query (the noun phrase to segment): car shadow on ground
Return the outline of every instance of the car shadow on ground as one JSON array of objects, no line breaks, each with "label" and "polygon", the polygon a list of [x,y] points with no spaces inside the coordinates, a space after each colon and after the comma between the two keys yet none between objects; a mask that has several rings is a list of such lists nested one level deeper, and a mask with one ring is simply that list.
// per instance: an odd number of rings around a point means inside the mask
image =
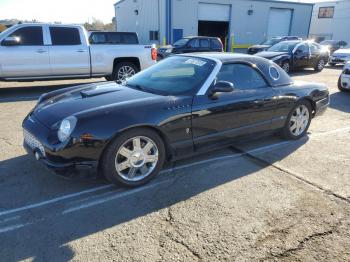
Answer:
[{"label": "car shadow on ground", "polygon": [[103,82],[104,81],[99,81],[95,82],[87,81],[88,82],[73,83],[55,84],[35,85],[31,85],[27,82],[24,83],[27,85],[21,86],[11,85],[11,82],[9,82],[9,87],[0,87],[0,103],[8,102],[31,101],[37,100],[41,94],[47,93],[53,91],[69,87],[76,85],[77,86],[87,84]]},{"label": "car shadow on ground", "polygon": [[[109,201],[100,201],[103,197],[96,196],[95,204],[84,208],[84,204],[78,211],[69,212],[69,206],[59,206],[49,208],[45,213],[33,209],[26,214],[21,215],[23,222],[28,225],[17,230],[0,234],[1,250],[2,257],[9,261],[16,261],[31,258],[35,261],[67,261],[75,257],[74,250],[69,246],[72,241],[77,240],[137,219],[142,217],[149,216],[153,213],[170,207],[176,204],[190,199],[202,193],[250,175],[269,167],[268,163],[252,158],[249,154],[235,153],[232,157],[201,164],[182,169],[174,169],[169,173],[163,174],[149,184],[139,188],[126,190],[120,188],[111,193]],[[288,156],[308,142],[308,137],[292,143],[285,147],[278,149],[278,156],[273,159],[277,162]],[[7,168],[14,163],[18,165],[23,159],[13,159],[4,161],[0,166]],[[33,177],[32,186],[40,185],[42,176]],[[61,183],[59,178],[51,179],[51,183]],[[25,199],[27,194],[17,191],[12,194],[22,194]],[[169,217],[165,217],[168,212],[164,212],[164,222],[168,221]],[[19,179],[26,174],[19,174]],[[124,230],[120,226],[117,231]]]},{"label": "car shadow on ground", "polygon": [[329,107],[343,112],[350,113],[350,92],[344,92],[339,91],[330,95],[330,105]]}]

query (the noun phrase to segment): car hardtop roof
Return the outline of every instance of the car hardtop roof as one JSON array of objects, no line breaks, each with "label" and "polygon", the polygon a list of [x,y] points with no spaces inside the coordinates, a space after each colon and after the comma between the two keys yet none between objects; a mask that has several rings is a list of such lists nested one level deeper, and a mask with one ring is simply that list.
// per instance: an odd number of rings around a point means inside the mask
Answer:
[{"label": "car hardtop roof", "polygon": [[[253,65],[261,71],[265,78],[271,86],[277,86],[288,85],[293,82],[289,75],[283,71],[280,67],[276,66],[276,64],[269,60],[265,58],[253,55],[244,54],[240,54],[213,52],[209,52],[205,53],[191,53],[175,55],[179,56],[192,58],[213,59],[221,61],[222,64],[229,63],[245,63]],[[271,68],[273,68],[278,72],[279,78],[273,78],[271,74]]]}]

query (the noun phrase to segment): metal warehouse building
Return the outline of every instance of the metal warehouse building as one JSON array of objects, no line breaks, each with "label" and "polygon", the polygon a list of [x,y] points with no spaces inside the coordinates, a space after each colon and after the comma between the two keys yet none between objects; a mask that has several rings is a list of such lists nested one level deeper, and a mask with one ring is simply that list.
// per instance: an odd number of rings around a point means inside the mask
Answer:
[{"label": "metal warehouse building", "polygon": [[141,43],[147,44],[152,43],[162,44],[167,43],[172,43],[183,36],[195,35],[212,36],[217,36],[224,40],[228,50],[233,46],[237,48],[243,48],[247,45],[259,43],[272,36],[291,35],[296,35],[304,38],[308,37],[313,5],[311,4],[272,0],[120,0],[115,5],[115,10],[117,27],[117,31],[138,32]]},{"label": "metal warehouse building", "polygon": [[313,13],[312,17],[312,21],[310,29],[310,36],[315,38],[319,41],[326,39],[343,40],[350,44],[350,35],[349,31],[350,21],[350,0],[343,0],[341,1],[329,1],[315,4]]}]

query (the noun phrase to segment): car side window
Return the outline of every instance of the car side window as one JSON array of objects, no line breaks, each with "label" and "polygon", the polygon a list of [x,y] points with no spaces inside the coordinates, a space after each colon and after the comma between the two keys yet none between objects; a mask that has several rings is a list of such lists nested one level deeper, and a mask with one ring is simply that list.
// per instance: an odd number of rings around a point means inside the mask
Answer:
[{"label": "car side window", "polygon": [[137,35],[135,34],[131,34],[127,33],[129,34],[123,34],[123,43],[126,44],[139,44]]},{"label": "car side window", "polygon": [[81,41],[79,31],[77,28],[61,27],[51,27],[49,28],[51,37],[52,45],[56,46],[75,45],[80,45]]},{"label": "car side window", "polygon": [[16,37],[20,38],[20,44],[18,45],[25,46],[40,46],[44,45],[43,40],[43,31],[41,26],[27,26],[29,27],[24,27],[17,30],[10,35],[12,37]]},{"label": "car side window", "polygon": [[200,47],[203,48],[210,48],[210,44],[208,39],[200,39]]},{"label": "car side window", "polygon": [[194,39],[190,41],[188,45],[190,48],[199,48],[200,44],[199,46],[199,39]]},{"label": "car side window", "polygon": [[300,52],[303,53],[307,53],[308,51],[308,46],[306,44],[302,44],[296,49]]},{"label": "car side window", "polygon": [[211,45],[212,49],[222,49],[221,43],[218,41],[220,40],[214,39],[211,40]]},{"label": "car side window", "polygon": [[316,54],[320,53],[320,48],[321,50],[320,46],[317,45],[312,43],[311,45],[310,43],[310,50],[311,54]]},{"label": "car side window", "polygon": [[106,39],[106,35],[102,33],[98,33],[98,34],[95,33],[91,35],[90,39],[90,43],[93,44],[105,44],[107,40]]},{"label": "car side window", "polygon": [[261,75],[257,70],[248,65],[242,64],[224,64],[221,69],[217,76],[217,81],[226,81],[230,82],[234,84],[235,89],[242,90],[246,90],[257,89],[262,88],[267,86],[265,79]]}]

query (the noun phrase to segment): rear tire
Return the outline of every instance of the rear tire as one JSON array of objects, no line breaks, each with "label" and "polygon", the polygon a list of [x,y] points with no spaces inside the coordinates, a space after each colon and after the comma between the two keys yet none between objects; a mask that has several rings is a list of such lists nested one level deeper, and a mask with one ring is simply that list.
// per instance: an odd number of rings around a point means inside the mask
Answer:
[{"label": "rear tire", "polygon": [[281,68],[287,73],[289,73],[291,70],[291,66],[289,61],[284,61],[283,63],[282,61]]},{"label": "rear tire", "polygon": [[306,135],[307,132],[311,123],[312,115],[312,110],[310,102],[306,101],[307,100],[303,100],[301,101],[296,103],[296,104],[288,115],[286,123],[281,133],[282,137],[283,137],[289,140],[296,140]]},{"label": "rear tire", "polygon": [[111,76],[106,77],[107,80],[111,81],[115,81],[119,84],[123,84],[129,78],[139,72],[139,68],[134,64],[130,62],[119,62],[121,63],[117,63],[114,67],[113,72]]},{"label": "rear tire", "polygon": [[105,177],[111,182],[124,187],[136,187],[145,184],[155,177],[161,170],[164,164],[166,157],[166,153],[164,143],[160,136],[153,130],[145,128],[137,128],[125,132],[120,135],[113,141],[110,144],[105,151],[101,160],[101,168]]},{"label": "rear tire", "polygon": [[324,59],[320,59],[317,63],[315,67],[314,68],[315,71],[317,72],[321,72],[324,68],[326,63]]}]

